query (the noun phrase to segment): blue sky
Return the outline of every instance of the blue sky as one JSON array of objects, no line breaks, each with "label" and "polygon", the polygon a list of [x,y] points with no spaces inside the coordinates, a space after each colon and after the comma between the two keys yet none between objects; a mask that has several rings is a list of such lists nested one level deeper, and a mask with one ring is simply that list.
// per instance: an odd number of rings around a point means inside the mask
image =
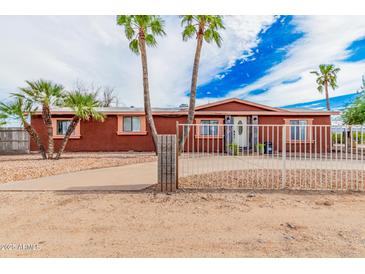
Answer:
[{"label": "blue sky", "polygon": [[[297,31],[293,22],[293,16],[283,16],[276,19],[269,28],[262,30],[258,33],[257,38],[260,41],[257,46],[251,49],[252,53],[244,60],[237,60],[231,68],[223,73],[220,74],[214,79],[208,83],[200,86],[197,93],[199,97],[219,97],[227,95],[231,91],[238,88],[246,86],[253,83],[266,74],[269,69],[281,62],[285,59],[287,53],[285,49],[304,35],[304,33]],[[264,93],[268,90],[263,88],[260,89],[252,90],[246,95],[248,96]]]},{"label": "blue sky", "polygon": [[[361,77],[365,72],[365,16],[224,16],[225,29],[222,33],[223,43],[221,48],[207,44],[203,45],[198,84],[198,104],[231,97],[236,97],[274,106],[296,105],[324,99],[316,90],[315,77],[309,73],[323,63],[332,63],[341,68],[338,81],[339,88],[330,92],[331,97],[352,94],[361,86]],[[122,29],[115,25],[115,16],[0,16],[2,44],[0,51],[0,100],[4,100],[27,80],[46,78],[62,84],[68,89],[72,89],[77,81],[83,81],[87,86],[91,84],[114,87],[119,97],[119,102],[124,105],[143,105],[140,59],[128,50],[128,42],[125,38]],[[181,36],[181,28],[178,16],[164,16],[167,36],[158,39],[158,48],[148,48],[148,55],[152,104],[156,106],[175,106],[188,101],[192,65],[195,47],[195,39],[183,43]]]}]

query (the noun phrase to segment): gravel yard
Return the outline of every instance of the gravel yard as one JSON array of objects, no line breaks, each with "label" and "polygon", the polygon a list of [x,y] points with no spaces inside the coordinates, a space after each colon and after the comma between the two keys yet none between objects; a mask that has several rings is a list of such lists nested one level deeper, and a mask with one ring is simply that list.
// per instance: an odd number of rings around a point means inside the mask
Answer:
[{"label": "gravel yard", "polygon": [[38,154],[20,155],[0,155],[0,183],[36,178],[84,170],[127,165],[151,161],[155,161],[157,157],[150,153],[65,153],[60,160],[42,160]]},{"label": "gravel yard", "polygon": [[[151,192],[135,193],[98,193],[0,192],[0,221],[2,225],[0,229],[0,257],[26,257],[365,257],[365,194],[352,194],[288,193],[279,192],[271,193],[225,192],[208,193],[204,192],[181,192],[173,195],[157,194]],[[21,244],[33,247],[33,249],[19,249]]]},{"label": "gravel yard", "polygon": [[[213,172],[194,175],[183,177],[179,179],[179,187],[193,189],[281,189],[282,185],[282,170],[269,169],[249,169],[222,171]],[[286,170],[286,188],[293,190],[332,190],[345,191],[349,190],[354,191],[365,191],[365,170],[341,170],[319,169],[303,169],[289,170]]]}]

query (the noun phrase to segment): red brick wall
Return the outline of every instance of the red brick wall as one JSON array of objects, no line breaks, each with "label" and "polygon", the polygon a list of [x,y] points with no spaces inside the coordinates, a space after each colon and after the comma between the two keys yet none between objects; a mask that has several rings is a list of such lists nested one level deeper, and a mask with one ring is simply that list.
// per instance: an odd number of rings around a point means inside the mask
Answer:
[{"label": "red brick wall", "polygon": [[[309,127],[312,132],[312,139],[317,141],[311,143],[301,144],[295,144],[292,142],[286,142],[286,150],[294,152],[294,151],[301,152],[307,151],[308,152],[314,153],[322,151],[323,152],[330,152],[331,131],[330,127],[314,127]],[[278,125],[285,124],[285,119],[313,119],[312,125],[331,125],[331,120],[330,116],[301,116],[263,116],[259,117],[259,125]],[[282,127],[268,126],[269,127],[262,126],[264,127],[260,127],[259,134],[259,142],[262,143],[269,141],[273,142],[274,149],[279,148],[279,151],[282,151]],[[290,134],[288,133],[289,127],[287,127],[286,134]]]},{"label": "red brick wall", "polygon": [[[70,139],[66,147],[66,151],[131,151],[153,151],[154,148],[149,126],[147,124],[147,135],[135,135],[131,136],[125,135],[117,135],[117,115],[108,115],[104,122],[88,121],[81,121],[80,129],[81,135],[81,139]],[[186,119],[183,117],[162,117],[156,116],[154,119],[158,133],[163,134],[174,134],[176,130],[176,121],[179,120],[182,124]],[[31,123],[40,135],[43,142],[47,147],[47,135],[41,116],[33,116]],[[61,139],[54,139],[56,149],[57,151],[62,141]],[[34,142],[31,142],[31,150],[34,151],[38,149]]]},{"label": "red brick wall", "polygon": [[[66,151],[131,151],[153,151],[154,147],[149,127],[147,126],[147,135],[135,135],[131,136],[125,135],[117,135],[117,115],[109,115],[104,122],[86,121],[81,121],[81,139],[70,139],[66,147]],[[176,134],[176,122],[182,123],[186,122],[186,117],[178,116],[155,116],[154,118],[158,134]],[[40,115],[32,117],[32,124],[38,132],[44,144],[47,145],[47,134]],[[259,116],[259,124],[284,124],[284,120],[294,116]],[[313,124],[317,125],[322,124],[326,124],[330,125],[330,116],[295,116],[295,118],[313,118]],[[214,147],[214,150],[221,151],[223,146],[222,139],[216,139],[209,142],[210,150]],[[194,139],[194,145],[195,149],[204,150],[208,149],[208,142]],[[260,132],[261,136],[272,136],[272,132],[270,128],[267,132]],[[55,146],[57,151],[62,141],[62,139],[55,139]],[[31,150],[34,151],[38,149],[33,141],[31,143]],[[193,132],[190,132],[190,148],[193,141]],[[277,138],[277,131],[274,130],[275,138]],[[278,135],[281,141],[281,130]],[[199,116],[199,118],[213,118],[211,117],[205,117]],[[242,104],[240,104],[240,110],[242,110]],[[329,140],[331,134],[327,134]],[[205,145],[204,149],[202,146],[203,142]],[[280,145],[282,143],[274,145]],[[324,146],[324,137],[323,144]]]}]

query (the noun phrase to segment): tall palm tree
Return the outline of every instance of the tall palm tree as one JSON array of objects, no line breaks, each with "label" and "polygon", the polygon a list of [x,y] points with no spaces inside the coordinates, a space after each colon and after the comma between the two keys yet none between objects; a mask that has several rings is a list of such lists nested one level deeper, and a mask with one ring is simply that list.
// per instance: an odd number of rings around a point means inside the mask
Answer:
[{"label": "tall palm tree", "polygon": [[[218,31],[225,28],[222,20],[222,16],[214,15],[186,15],[181,17],[181,24],[184,28],[183,33],[182,31],[183,40],[186,41],[195,36],[197,42],[196,47],[194,59],[190,92],[190,97],[188,115],[187,124],[192,124],[194,119],[195,110],[196,94],[199,66],[202,47],[204,41],[208,43],[214,42],[220,48],[223,41]],[[184,134],[185,138],[180,138],[180,149],[182,149],[185,142],[185,140],[188,136],[188,128],[184,128],[185,133]]]},{"label": "tall palm tree", "polygon": [[27,115],[31,115],[36,109],[31,101],[26,100],[22,97],[16,97],[14,101],[8,104],[0,103],[0,115],[3,119],[12,118],[19,119],[30,136],[34,141],[38,147],[43,159],[47,159],[46,151],[44,146],[37,132],[27,121]]},{"label": "tall palm tree", "polygon": [[323,93],[323,89],[324,89],[326,98],[326,102],[327,110],[330,111],[330,103],[329,99],[328,86],[330,86],[333,90],[338,87],[337,86],[337,74],[340,70],[340,68],[336,68],[334,65],[330,64],[331,65],[329,65],[323,64],[319,65],[319,71],[313,71],[309,72],[317,76],[316,82],[318,86],[317,88],[320,93]]},{"label": "tall palm tree", "polygon": [[90,93],[84,93],[79,91],[75,91],[67,94],[63,101],[62,106],[71,108],[74,112],[74,116],[69,126],[68,127],[62,143],[60,148],[57,154],[55,159],[60,159],[61,155],[63,152],[71,135],[81,120],[85,120],[87,121],[91,119],[98,121],[104,121],[104,115],[96,110],[100,106],[99,102],[94,94]]},{"label": "tall palm tree", "polygon": [[130,41],[129,46],[130,49],[133,53],[141,55],[141,59],[143,74],[144,103],[144,108],[148,123],[151,130],[156,152],[157,150],[157,133],[153,118],[150,100],[149,81],[148,75],[147,54],[146,46],[156,47],[157,45],[156,36],[162,36],[166,35],[164,28],[164,22],[161,17],[150,15],[117,15],[117,24],[124,27],[125,36]]},{"label": "tall palm tree", "polygon": [[53,158],[54,151],[53,130],[50,109],[52,105],[57,105],[59,101],[63,99],[64,93],[64,89],[62,85],[56,84],[50,81],[46,81],[41,79],[36,81],[26,81],[28,86],[20,89],[23,92],[14,95],[20,96],[39,104],[42,106],[42,115],[43,121],[47,129],[48,141],[48,150],[47,152],[49,160]]}]

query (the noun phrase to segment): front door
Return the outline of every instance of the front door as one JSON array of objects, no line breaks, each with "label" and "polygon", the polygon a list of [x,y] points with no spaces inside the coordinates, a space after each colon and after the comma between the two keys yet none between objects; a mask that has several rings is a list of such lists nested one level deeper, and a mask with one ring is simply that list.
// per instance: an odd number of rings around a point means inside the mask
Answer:
[{"label": "front door", "polygon": [[246,142],[248,141],[247,138],[247,117],[245,116],[241,117],[233,117],[233,143],[238,145],[240,147],[247,147],[248,143]]}]

